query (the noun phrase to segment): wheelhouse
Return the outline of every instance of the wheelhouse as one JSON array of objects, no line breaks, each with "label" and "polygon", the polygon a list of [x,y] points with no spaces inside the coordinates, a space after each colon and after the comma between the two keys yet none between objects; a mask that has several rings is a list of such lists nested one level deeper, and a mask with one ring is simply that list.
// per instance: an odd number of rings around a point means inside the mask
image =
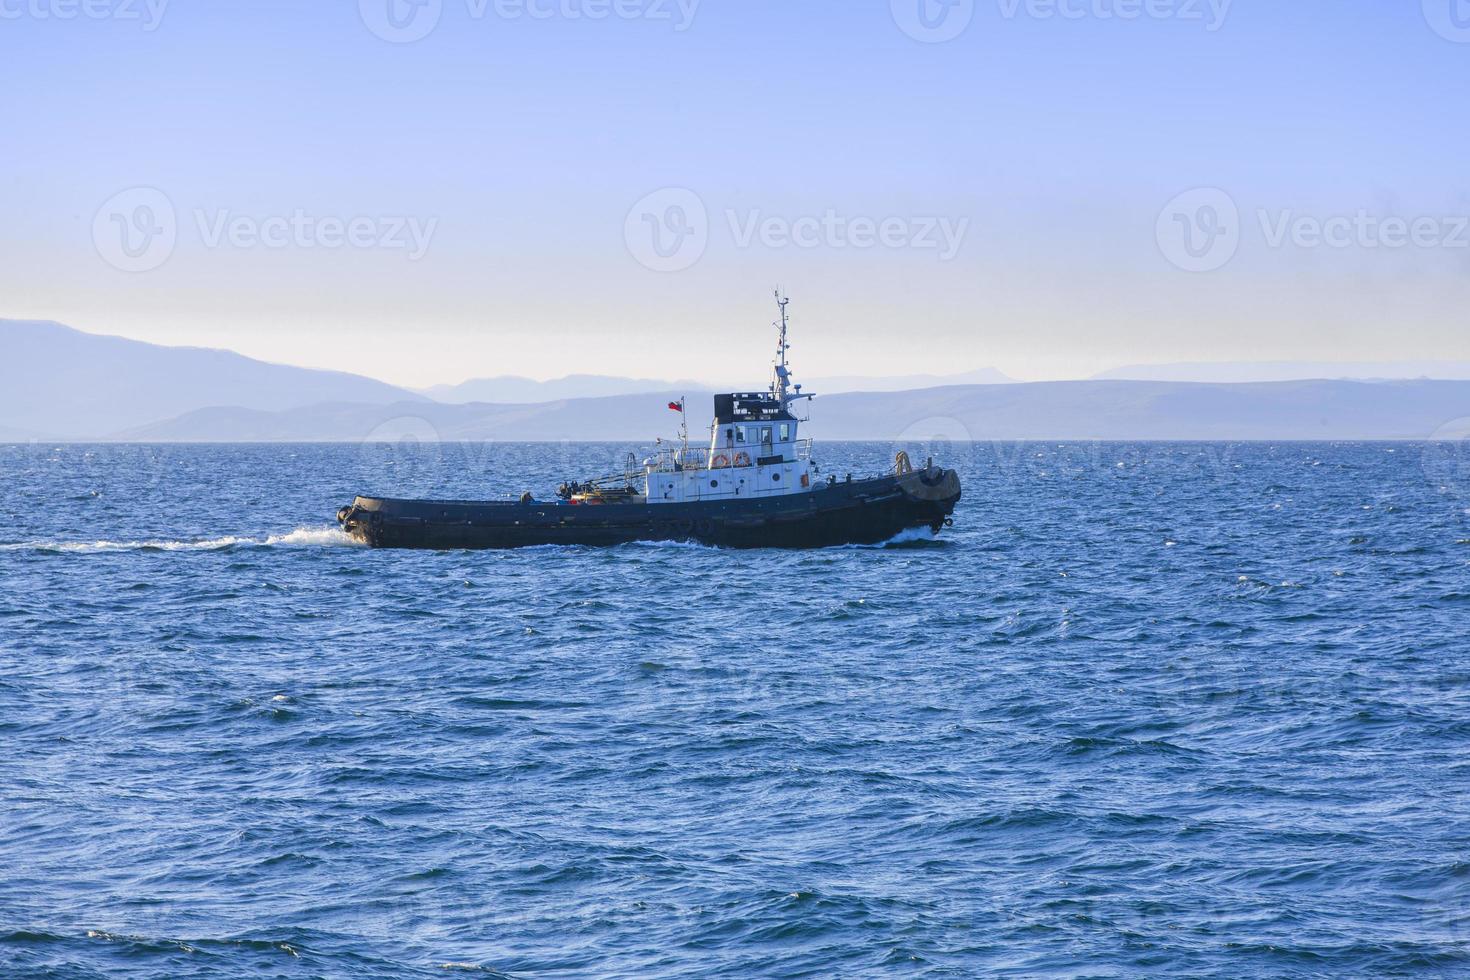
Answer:
[{"label": "wheelhouse", "polygon": [[710,449],[711,466],[717,457],[724,455],[733,461],[737,455],[743,454],[757,465],[796,461],[799,456],[798,420],[784,404],[769,393],[732,393],[716,395],[714,399],[715,415],[712,431]]}]

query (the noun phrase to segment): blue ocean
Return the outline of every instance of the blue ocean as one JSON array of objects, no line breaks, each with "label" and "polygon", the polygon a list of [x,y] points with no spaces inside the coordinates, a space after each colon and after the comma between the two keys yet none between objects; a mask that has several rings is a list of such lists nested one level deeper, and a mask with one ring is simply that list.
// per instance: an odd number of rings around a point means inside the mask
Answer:
[{"label": "blue ocean", "polygon": [[[1470,463],[1453,444],[961,444],[906,448],[960,470],[965,487],[953,530],[861,549],[735,552],[681,544],[478,553],[396,553],[358,548],[336,530],[332,515],[356,493],[473,498],[548,492],[564,478],[617,470],[631,445],[18,445],[0,450],[0,977],[145,978],[1248,976],[1470,975]],[[892,463],[892,443],[818,445],[825,472],[877,473]]]}]

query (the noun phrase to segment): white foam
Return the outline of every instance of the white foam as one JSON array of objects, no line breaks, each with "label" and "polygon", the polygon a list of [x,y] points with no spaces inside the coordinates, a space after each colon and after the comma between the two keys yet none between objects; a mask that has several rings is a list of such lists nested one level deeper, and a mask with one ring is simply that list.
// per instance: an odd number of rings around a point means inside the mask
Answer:
[{"label": "white foam", "polygon": [[664,549],[694,549],[709,550],[714,548],[714,546],[693,540],[641,540],[629,542],[624,546],[629,547]]},{"label": "white foam", "polygon": [[255,547],[360,547],[364,544],[354,539],[339,528],[298,528],[288,533],[272,535],[264,538],[233,536],[192,540],[134,540],[120,541],[98,540],[89,542],[71,541],[33,541],[0,545],[0,551],[52,551],[87,554],[142,550],[177,551],[210,551],[239,546]]},{"label": "white foam", "polygon": [[346,547],[360,547],[365,546],[363,542],[353,538],[339,527],[327,527],[323,528],[298,528],[284,535],[272,535],[263,542],[266,546]]},{"label": "white foam", "polygon": [[893,546],[919,542],[930,542],[938,540],[938,536],[925,527],[906,528],[885,541],[875,544],[855,544],[838,546],[842,548],[861,550],[879,550]]},{"label": "white foam", "polygon": [[903,530],[882,544],[883,546],[923,541],[934,541],[938,536],[926,527],[914,527]]}]

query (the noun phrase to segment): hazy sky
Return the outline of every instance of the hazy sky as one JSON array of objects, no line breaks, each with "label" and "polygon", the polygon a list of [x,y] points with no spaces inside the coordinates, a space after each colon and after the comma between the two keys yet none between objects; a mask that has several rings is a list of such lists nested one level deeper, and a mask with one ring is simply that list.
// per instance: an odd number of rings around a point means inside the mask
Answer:
[{"label": "hazy sky", "polygon": [[43,318],[161,343],[227,347],[270,360],[350,370],[413,386],[509,372],[541,377],[583,372],[706,379],[762,376],[770,353],[771,288],[780,281],[793,296],[796,368],[807,375],[962,371],[990,364],[1024,379],[1084,376],[1122,363],[1206,359],[1470,359],[1470,125],[1470,1],[1448,0],[326,0],[0,0],[0,316]]}]

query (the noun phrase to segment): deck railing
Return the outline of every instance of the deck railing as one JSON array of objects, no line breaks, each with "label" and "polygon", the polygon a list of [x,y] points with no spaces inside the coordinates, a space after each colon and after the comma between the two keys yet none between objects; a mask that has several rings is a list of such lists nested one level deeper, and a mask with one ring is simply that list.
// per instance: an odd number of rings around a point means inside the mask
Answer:
[{"label": "deck railing", "polygon": [[[692,447],[687,449],[662,449],[653,456],[653,469],[657,472],[672,472],[678,470],[701,470],[710,468],[712,450]],[[732,462],[742,452],[750,458],[752,464],[767,453],[774,454],[776,447],[747,444],[724,447],[713,450],[713,457],[723,457]],[[801,439],[792,444],[792,460],[804,460],[812,458],[812,439]]]}]

